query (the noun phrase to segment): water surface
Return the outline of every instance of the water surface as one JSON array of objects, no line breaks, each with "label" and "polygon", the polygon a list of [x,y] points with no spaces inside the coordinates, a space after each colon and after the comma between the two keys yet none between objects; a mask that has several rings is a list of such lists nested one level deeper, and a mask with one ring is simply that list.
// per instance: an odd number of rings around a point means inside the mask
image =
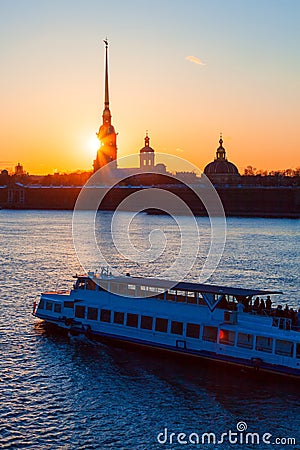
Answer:
[{"label": "water surface", "polygon": [[[277,445],[276,448],[300,449],[299,421],[300,417],[299,386],[282,380],[272,381],[263,378],[251,379],[246,374],[229,372],[223,368],[210,367],[202,363],[124,349],[115,348],[50,332],[44,327],[43,322],[31,316],[32,304],[42,290],[72,286],[72,274],[81,270],[72,243],[72,213],[48,211],[1,211],[0,212],[1,283],[0,357],[0,416],[1,449],[116,449],[201,448],[270,448],[270,445],[236,445],[227,443],[212,445],[159,444],[156,436],[167,428],[170,432],[201,433],[212,431],[219,435],[231,429],[236,431],[236,424],[241,421],[247,422],[249,432],[270,433],[273,437],[296,438],[298,445]],[[299,221],[280,219],[232,219],[228,220],[228,238],[221,263],[210,281],[216,283],[283,290],[285,294],[280,301],[299,308]],[[172,217],[139,215],[131,226],[135,244],[147,248],[149,229],[162,229],[172,238],[168,249],[170,253],[148,268],[148,275],[157,276],[156,271],[163,270],[164,264],[177,256],[179,235],[173,232]],[[117,269],[138,273],[144,269],[119,257],[110,244],[109,235],[106,242],[101,232],[109,221],[109,213],[105,213],[98,219],[98,236]],[[189,275],[191,279],[196,279],[210,238],[205,219],[199,218],[203,231],[203,243],[197,263]]]}]

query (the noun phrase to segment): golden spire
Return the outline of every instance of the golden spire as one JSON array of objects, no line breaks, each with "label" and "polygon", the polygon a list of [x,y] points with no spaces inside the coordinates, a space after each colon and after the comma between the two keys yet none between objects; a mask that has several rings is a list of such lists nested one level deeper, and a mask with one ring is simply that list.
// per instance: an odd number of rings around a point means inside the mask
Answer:
[{"label": "golden spire", "polygon": [[106,109],[109,109],[109,95],[108,76],[108,41],[106,37],[106,39],[102,41],[105,43],[105,54],[106,52],[105,59],[105,99],[104,104]]}]

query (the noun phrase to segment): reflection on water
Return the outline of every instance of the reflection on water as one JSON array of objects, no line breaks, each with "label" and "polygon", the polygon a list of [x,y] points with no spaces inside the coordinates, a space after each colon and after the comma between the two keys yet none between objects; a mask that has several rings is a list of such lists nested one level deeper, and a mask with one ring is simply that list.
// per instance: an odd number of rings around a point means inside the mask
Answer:
[{"label": "reflection on water", "polygon": [[[260,377],[252,378],[245,372],[231,372],[221,366],[210,366],[202,362],[167,357],[160,353],[146,353],[124,348],[116,348],[51,332],[38,320],[30,315],[32,304],[42,290],[55,287],[69,287],[72,283],[72,274],[80,269],[72,246],[71,225],[71,212],[0,211],[1,274],[0,369],[1,448],[64,449],[140,449],[181,448],[181,445],[159,445],[155,437],[167,427],[170,432],[202,433],[210,430],[220,434],[230,429],[235,430],[238,421],[246,421],[249,431],[264,433],[269,432],[275,437],[295,437],[299,444],[283,448],[300,448],[299,421],[299,387],[280,379],[271,381]],[[213,282],[235,285],[255,286],[282,289],[289,304],[300,306],[297,291],[299,220],[235,219],[228,219],[228,238],[223,259],[213,278]],[[172,224],[168,217],[139,215],[132,224],[135,240],[145,239],[144,229],[163,227],[171,233]],[[217,446],[195,446],[199,448],[264,448],[264,446],[237,445],[231,446],[227,443]],[[108,243],[110,258],[118,258]],[[197,278],[197,266],[191,273],[191,278]],[[209,236],[209,231],[205,229],[205,218],[203,222],[203,234]],[[176,238],[172,239],[172,247],[176,254]],[[127,272],[128,263],[123,259],[123,269]],[[116,259],[117,268],[122,264]],[[196,448],[186,444],[185,448]]]}]

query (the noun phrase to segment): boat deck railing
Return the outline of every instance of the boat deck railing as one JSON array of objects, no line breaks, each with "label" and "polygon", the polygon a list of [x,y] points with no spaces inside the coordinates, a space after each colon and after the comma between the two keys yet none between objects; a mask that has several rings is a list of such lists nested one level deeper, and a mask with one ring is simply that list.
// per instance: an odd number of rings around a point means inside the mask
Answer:
[{"label": "boat deck railing", "polygon": [[54,291],[49,291],[43,292],[43,295],[56,294],[61,295],[68,295],[70,294],[70,290],[52,290]]},{"label": "boat deck railing", "polygon": [[273,317],[273,319],[272,326],[280,329],[287,330],[291,330],[292,328],[292,320],[287,318],[281,317]]}]

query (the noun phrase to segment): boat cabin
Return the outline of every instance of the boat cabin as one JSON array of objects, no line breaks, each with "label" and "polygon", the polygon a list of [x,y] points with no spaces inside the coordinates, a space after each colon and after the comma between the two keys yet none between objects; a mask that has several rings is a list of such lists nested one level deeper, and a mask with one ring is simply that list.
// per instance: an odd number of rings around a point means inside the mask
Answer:
[{"label": "boat cabin", "polygon": [[272,291],[253,289],[234,288],[228,287],[187,282],[175,282],[167,280],[138,277],[131,277],[129,274],[124,277],[114,277],[110,275],[104,277],[89,271],[89,275],[76,275],[77,280],[74,285],[75,290],[79,289],[99,291],[104,291],[121,296],[139,299],[140,298],[154,298],[173,302],[188,303],[208,306],[211,311],[218,308],[236,312],[238,303],[243,304],[244,312],[253,311],[250,307],[253,297],[257,296],[275,294],[283,294],[279,291]]}]

